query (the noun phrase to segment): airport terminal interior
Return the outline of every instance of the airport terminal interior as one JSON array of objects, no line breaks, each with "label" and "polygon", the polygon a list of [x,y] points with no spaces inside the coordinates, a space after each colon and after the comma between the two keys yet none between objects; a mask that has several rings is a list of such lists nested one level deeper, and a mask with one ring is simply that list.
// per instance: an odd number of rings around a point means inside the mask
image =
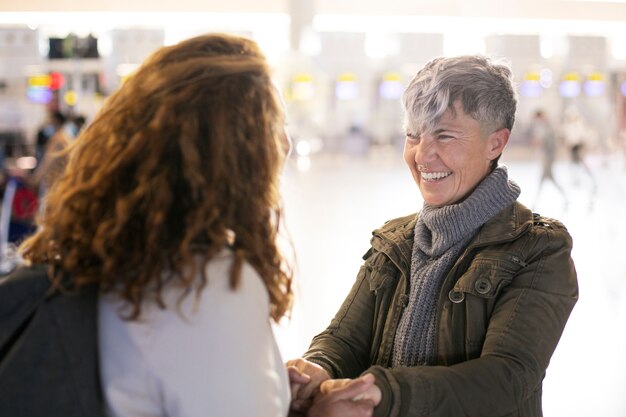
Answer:
[{"label": "airport terminal interior", "polygon": [[[52,108],[66,114],[68,131],[77,132],[83,120],[87,125],[108,98],[154,49],[200,33],[227,32],[255,38],[271,62],[275,82],[284,99],[293,149],[283,175],[284,220],[297,257],[297,296],[291,318],[274,329],[284,358],[299,357],[315,334],[324,329],[354,282],[373,230],[389,219],[419,211],[423,201],[402,158],[404,135],[400,97],[409,80],[424,63],[437,56],[481,53],[510,63],[520,95],[515,126],[501,161],[522,190],[520,201],[538,213],[561,220],[574,238],[573,256],[578,274],[580,297],[549,366],[544,385],[544,416],[549,417],[626,417],[626,281],[624,204],[626,200],[626,0],[256,0],[155,2],[151,1],[0,1],[0,155],[6,191],[11,178],[28,175],[38,164],[38,139]],[[558,145],[553,182],[541,180],[542,150],[533,134],[534,114],[541,109],[557,133]],[[4,200],[0,230],[2,249],[16,242],[9,227],[24,227],[30,213],[14,213]]]}]

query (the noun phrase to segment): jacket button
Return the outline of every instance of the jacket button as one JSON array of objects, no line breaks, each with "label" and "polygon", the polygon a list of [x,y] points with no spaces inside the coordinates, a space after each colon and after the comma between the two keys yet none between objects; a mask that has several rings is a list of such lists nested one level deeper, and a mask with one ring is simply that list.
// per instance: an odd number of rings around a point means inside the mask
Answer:
[{"label": "jacket button", "polygon": [[491,289],[492,286],[490,281],[488,279],[484,278],[479,278],[475,283],[474,288],[475,286],[475,289],[478,293],[483,295],[488,293]]},{"label": "jacket button", "polygon": [[464,300],[465,296],[464,292],[452,290],[449,293],[449,298],[451,302],[456,303],[460,303]]}]

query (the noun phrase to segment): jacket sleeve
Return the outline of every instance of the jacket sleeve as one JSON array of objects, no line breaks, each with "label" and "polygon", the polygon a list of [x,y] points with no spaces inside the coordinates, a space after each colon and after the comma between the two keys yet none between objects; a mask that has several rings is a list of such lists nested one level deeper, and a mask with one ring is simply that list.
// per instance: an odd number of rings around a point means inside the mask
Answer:
[{"label": "jacket sleeve", "polygon": [[383,400],[375,410],[375,416],[393,417],[410,415],[435,417],[492,416],[508,415],[527,402],[531,395],[539,389],[551,356],[555,349],[563,331],[567,320],[578,298],[578,288],[575,269],[570,254],[572,246],[571,238],[563,226],[558,223],[535,226],[536,238],[528,240],[527,265],[518,272],[509,285],[503,288],[498,296],[488,323],[486,335],[480,357],[450,366],[429,366],[403,367],[388,369],[376,365],[365,371],[375,373],[377,383],[383,393]]},{"label": "jacket sleeve", "polygon": [[367,263],[361,267],[354,285],[327,329],[314,338],[309,349],[302,357],[320,365],[334,378],[352,378],[357,377],[370,366],[370,354],[372,335],[372,325],[374,314],[374,306],[375,300],[366,277],[368,268]]}]

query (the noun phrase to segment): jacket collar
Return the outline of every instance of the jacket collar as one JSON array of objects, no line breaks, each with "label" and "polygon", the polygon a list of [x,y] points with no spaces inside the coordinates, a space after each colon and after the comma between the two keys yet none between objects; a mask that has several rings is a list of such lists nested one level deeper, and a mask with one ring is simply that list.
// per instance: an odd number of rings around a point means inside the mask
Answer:
[{"label": "jacket collar", "polygon": [[[382,227],[372,232],[373,236],[371,240],[372,247],[376,250],[386,254],[401,270],[408,271],[410,267],[415,226],[419,213],[411,215],[389,221]],[[513,240],[530,228],[533,223],[533,215],[530,209],[517,201],[504,209],[483,225],[477,235],[468,246],[474,248]]]}]

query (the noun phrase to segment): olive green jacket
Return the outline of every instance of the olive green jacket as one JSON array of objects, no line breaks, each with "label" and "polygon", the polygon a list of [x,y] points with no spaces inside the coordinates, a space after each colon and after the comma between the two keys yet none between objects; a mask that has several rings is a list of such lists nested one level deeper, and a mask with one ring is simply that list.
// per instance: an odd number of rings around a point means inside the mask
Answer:
[{"label": "olive green jacket", "polygon": [[365,262],[350,293],[327,329],[314,338],[305,358],[320,365],[335,378],[353,378],[365,372],[373,372],[384,397],[375,411],[375,416],[474,417],[541,416],[541,388],[546,369],[578,297],[576,272],[571,258],[572,240],[564,226],[559,221],[535,215],[518,201],[502,211],[483,226],[446,275],[439,296],[437,314],[436,366],[423,366],[391,368],[393,341],[401,315],[408,302],[411,256],[416,215],[395,219],[373,232],[370,249],[364,256]]}]

